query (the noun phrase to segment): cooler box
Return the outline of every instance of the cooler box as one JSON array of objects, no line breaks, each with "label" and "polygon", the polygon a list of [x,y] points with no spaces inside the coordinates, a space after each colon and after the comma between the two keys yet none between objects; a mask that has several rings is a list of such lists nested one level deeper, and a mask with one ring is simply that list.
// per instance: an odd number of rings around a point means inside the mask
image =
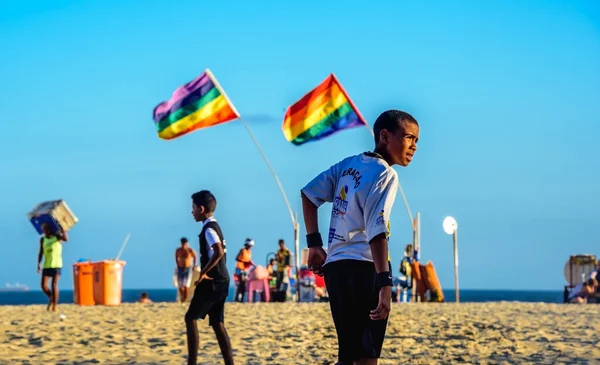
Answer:
[{"label": "cooler box", "polygon": [[61,227],[65,232],[69,230],[79,221],[70,209],[64,200],[54,200],[52,201],[43,202],[37,205],[32,211],[27,214],[27,216],[30,221],[39,234],[43,234],[41,227],[43,223],[49,223],[57,232]]},{"label": "cooler box", "polygon": [[299,301],[302,302],[314,302],[315,300],[315,292],[314,288],[310,287],[301,286],[300,289],[300,297]]},{"label": "cooler box", "polygon": [[97,305],[120,305],[122,298],[122,280],[123,268],[127,263],[123,261],[107,260],[93,263],[93,274],[94,280],[93,284],[94,300]]},{"label": "cooler box", "polygon": [[74,303],[82,306],[95,305],[94,294],[94,274],[93,270],[94,266],[91,262],[79,262],[73,265],[74,293]]}]

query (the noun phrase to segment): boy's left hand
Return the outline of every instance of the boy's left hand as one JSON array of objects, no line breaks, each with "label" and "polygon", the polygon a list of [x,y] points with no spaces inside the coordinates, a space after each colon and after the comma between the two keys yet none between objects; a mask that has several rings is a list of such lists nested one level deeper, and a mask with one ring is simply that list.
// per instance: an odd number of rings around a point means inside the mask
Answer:
[{"label": "boy's left hand", "polygon": [[391,295],[392,289],[389,285],[384,287],[379,290],[379,302],[377,308],[370,312],[370,316],[371,320],[383,320],[387,318],[390,312],[391,306]]}]

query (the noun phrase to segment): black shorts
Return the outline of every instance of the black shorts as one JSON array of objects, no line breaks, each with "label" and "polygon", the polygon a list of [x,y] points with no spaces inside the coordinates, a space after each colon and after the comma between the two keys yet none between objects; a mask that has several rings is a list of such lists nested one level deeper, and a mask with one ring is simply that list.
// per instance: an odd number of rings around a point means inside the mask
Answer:
[{"label": "black shorts", "polygon": [[42,271],[42,276],[45,277],[51,277],[60,276],[61,274],[61,268],[43,268]]},{"label": "black shorts", "polygon": [[208,314],[209,318],[209,325],[212,325],[224,322],[224,305],[228,295],[229,286],[229,282],[213,282],[213,280],[203,280],[200,284],[196,286],[189,308],[185,316],[186,320],[191,320],[204,319]]},{"label": "black shorts", "polygon": [[338,339],[338,361],[350,362],[362,358],[380,358],[387,325],[387,319],[375,321],[369,318],[370,311],[377,307],[379,294],[376,288],[376,273],[374,264],[370,262],[354,260],[342,260],[329,263],[324,266],[325,281],[329,297],[329,301]]}]

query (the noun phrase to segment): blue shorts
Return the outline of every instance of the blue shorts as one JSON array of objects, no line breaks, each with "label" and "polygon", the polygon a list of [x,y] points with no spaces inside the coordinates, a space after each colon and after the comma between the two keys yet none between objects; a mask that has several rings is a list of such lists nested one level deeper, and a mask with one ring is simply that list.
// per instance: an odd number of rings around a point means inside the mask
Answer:
[{"label": "blue shorts", "polygon": [[191,266],[190,268],[178,268],[177,271],[177,282],[179,287],[184,286],[188,286],[192,271],[192,270]]},{"label": "blue shorts", "polygon": [[51,277],[60,276],[61,274],[61,268],[43,268],[42,271],[42,276],[45,277]]}]

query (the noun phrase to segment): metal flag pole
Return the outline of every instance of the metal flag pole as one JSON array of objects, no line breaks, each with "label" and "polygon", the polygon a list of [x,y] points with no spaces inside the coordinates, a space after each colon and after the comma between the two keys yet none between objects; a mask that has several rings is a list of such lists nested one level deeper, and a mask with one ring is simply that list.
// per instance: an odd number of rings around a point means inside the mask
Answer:
[{"label": "metal flag pole", "polygon": [[454,274],[455,294],[456,302],[458,303],[460,302],[459,287],[458,259],[458,239],[457,237],[458,233],[458,229],[456,228],[453,234],[453,242],[454,264]]},{"label": "metal flag pole", "polygon": [[206,72],[212,80],[215,86],[228,102],[232,109],[244,126],[247,132],[258,150],[271,173],[285,202],[294,230],[294,244],[296,267],[296,275],[298,275],[299,239],[299,225],[297,221],[297,217],[294,213],[286,193],[277,174],[268,159],[264,151],[246,121],[241,116],[217,80],[208,68]]}]

